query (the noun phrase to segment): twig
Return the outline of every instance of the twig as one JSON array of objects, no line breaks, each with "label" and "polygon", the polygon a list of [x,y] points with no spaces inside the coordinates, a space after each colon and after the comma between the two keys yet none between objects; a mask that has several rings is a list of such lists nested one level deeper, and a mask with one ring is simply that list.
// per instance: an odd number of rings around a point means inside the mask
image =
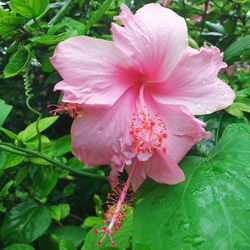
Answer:
[{"label": "twig", "polygon": [[26,156],[29,157],[31,156],[40,158],[45,160],[55,166],[73,173],[86,177],[98,179],[104,181],[108,180],[107,179],[106,177],[97,175],[97,174],[90,173],[86,171],[83,171],[72,168],[49,157],[39,152],[24,148],[16,146],[12,144],[8,143],[0,142],[0,148],[6,151],[10,151],[10,150],[6,148],[14,149],[16,153],[18,151],[22,153],[26,153]]}]

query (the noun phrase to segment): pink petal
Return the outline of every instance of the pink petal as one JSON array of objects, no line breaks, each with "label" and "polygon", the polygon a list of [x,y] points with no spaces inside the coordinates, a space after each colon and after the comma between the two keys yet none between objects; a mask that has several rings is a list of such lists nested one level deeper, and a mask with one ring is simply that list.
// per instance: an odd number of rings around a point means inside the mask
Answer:
[{"label": "pink petal", "polygon": [[128,90],[111,108],[104,110],[103,109],[98,112],[87,114],[75,119],[71,128],[72,150],[78,159],[84,162],[88,165],[94,165],[111,164],[122,168],[126,161],[131,159],[134,155],[131,148],[131,138],[129,134],[129,128],[131,121],[132,114],[135,110],[136,96],[137,92],[135,87]]},{"label": "pink petal", "polygon": [[113,105],[126,90],[137,81],[138,75],[130,64],[127,57],[113,45],[113,42],[81,36],[72,38],[60,43],[56,48],[54,55],[51,59],[52,63],[64,80],[55,86],[55,90],[60,90],[64,92],[63,101],[89,105],[104,105],[108,106]]},{"label": "pink petal", "polygon": [[208,114],[225,108],[231,104],[235,97],[234,91],[224,82],[217,78],[217,75],[220,69],[225,67],[227,65],[222,61],[223,57],[218,48],[213,47],[211,48],[204,48],[199,51],[195,50],[191,50],[185,55],[165,82],[153,85],[151,85],[151,92],[156,99],[160,102],[168,104],[176,104],[185,105],[193,114],[197,115]]},{"label": "pink petal", "polygon": [[190,150],[194,144],[203,139],[210,137],[210,133],[205,131],[204,128],[205,124],[201,121],[195,118],[184,106],[163,104],[157,102],[148,94],[145,95],[145,100],[149,107],[152,113],[159,113],[159,115],[163,121],[167,128],[166,132],[168,136],[165,141],[164,147],[165,146],[167,150],[166,155],[173,159],[178,163],[186,154]]},{"label": "pink petal", "polygon": [[164,154],[160,151],[156,151],[155,153],[148,161],[144,162],[140,162],[140,166],[137,166],[144,168],[144,170],[147,176],[151,178],[158,183],[167,184],[173,185],[183,181],[185,178],[183,171],[181,170],[175,160],[170,155]]},{"label": "pink petal", "polygon": [[124,28],[113,23],[112,28],[113,37],[115,45],[134,60],[137,64],[137,67],[148,81],[160,81],[165,80],[175,66],[181,58],[187,47],[187,31],[186,24],[183,18],[179,16],[169,9],[164,8],[157,4],[150,3],[146,5],[137,11],[134,16],[126,5],[121,5],[122,12],[116,19],[121,20],[124,26]]}]

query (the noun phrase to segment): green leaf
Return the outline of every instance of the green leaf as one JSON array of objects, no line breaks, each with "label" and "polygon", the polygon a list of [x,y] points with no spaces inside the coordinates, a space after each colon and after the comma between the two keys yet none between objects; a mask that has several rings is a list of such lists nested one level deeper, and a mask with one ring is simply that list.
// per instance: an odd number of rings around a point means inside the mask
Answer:
[{"label": "green leaf", "polygon": [[133,210],[129,209],[127,216],[124,220],[123,224],[117,232],[116,232],[112,235],[113,239],[115,242],[116,246],[115,248],[111,247],[111,245],[109,237],[107,236],[100,247],[99,245],[98,247],[97,242],[102,238],[102,234],[95,234],[94,231],[96,229],[100,229],[104,226],[104,222],[97,225],[89,231],[84,242],[84,244],[81,250],[105,250],[110,248],[111,249],[127,249],[129,248],[129,244],[130,238],[132,235],[132,230]]},{"label": "green leaf", "polygon": [[250,48],[250,35],[248,35],[244,37],[241,37],[232,44],[225,50],[224,55],[224,59],[227,63],[231,64],[239,59],[241,55],[245,50]]},{"label": "green leaf", "polygon": [[74,183],[69,183],[68,185],[64,187],[63,192],[63,196],[70,196],[75,192],[76,186]]},{"label": "green leaf", "polygon": [[15,177],[15,182],[16,184],[20,184],[27,176],[29,173],[30,169],[27,167],[22,167],[21,169],[20,167]]},{"label": "green leaf", "polygon": [[59,250],[61,245],[61,247],[70,247],[69,250],[74,246],[73,250],[74,249],[82,243],[86,235],[86,230],[78,226],[61,226],[63,227],[58,227],[48,230],[48,232],[39,239],[39,245],[42,250],[47,250],[45,249],[52,250]]},{"label": "green leaf", "polygon": [[17,166],[19,164],[23,161],[25,157],[21,155],[15,154],[8,152],[6,152],[6,159],[4,165],[4,169],[5,169]]},{"label": "green leaf", "polygon": [[74,245],[76,247],[80,245],[83,241],[86,235],[86,230],[78,226],[62,226],[64,227],[57,228],[57,229],[53,231],[53,235],[55,235],[58,239],[63,240],[71,241]]},{"label": "green leaf", "polygon": [[67,217],[70,211],[70,205],[68,204],[62,204],[58,205],[53,205],[48,208],[50,209],[52,218],[58,221],[59,221],[64,218]]},{"label": "green leaf", "polygon": [[0,111],[1,109],[0,114],[0,127],[1,127],[9,114],[12,109],[12,106],[7,104],[2,100],[0,98]]},{"label": "green leaf", "polygon": [[61,240],[59,243],[59,250],[77,250],[75,246],[72,241],[66,240]]},{"label": "green leaf", "polygon": [[0,197],[4,197],[8,195],[9,194],[9,190],[12,186],[14,183],[13,179],[12,181],[11,179],[10,181],[6,183],[3,187],[0,192]]},{"label": "green leaf", "polygon": [[1,230],[1,237],[5,244],[10,244],[14,242],[29,243],[35,240],[39,237],[46,231],[49,226],[51,221],[51,217],[49,209],[47,207],[30,202],[23,202],[13,207],[6,216],[3,223]]},{"label": "green leaf", "polygon": [[69,159],[67,163],[67,165],[71,166],[72,167],[78,169],[76,168],[81,169],[86,168],[85,164],[77,159],[76,157],[73,157]]},{"label": "green leaf", "polygon": [[[24,142],[28,141],[33,138],[37,135],[36,124],[36,122],[34,122],[32,123],[26,127],[24,131],[21,131],[18,135],[19,140],[23,141]],[[44,118],[39,121],[39,131],[41,132],[48,128],[49,127],[56,122],[56,120],[60,117],[58,116],[51,116],[53,117],[48,117]]]},{"label": "green leaf", "polygon": [[21,244],[15,243],[17,244],[13,244],[3,249],[6,250],[35,250],[32,246],[25,244]]},{"label": "green leaf", "polygon": [[44,198],[53,190],[57,183],[58,176],[58,172],[56,171],[54,167],[50,166],[46,166],[40,167],[41,166],[37,167],[34,167],[33,166],[31,176],[32,174],[32,190],[40,199]]},{"label": "green leaf", "polygon": [[72,1],[73,0],[66,0],[63,5],[62,7],[58,12],[54,18],[49,22],[48,26],[50,27],[61,21],[68,9]]},{"label": "green leaf", "polygon": [[144,194],[136,203],[135,207],[133,245],[135,250],[148,249],[166,249],[218,249],[237,250],[250,248],[250,225],[247,218],[250,218],[250,208],[248,202],[250,198],[249,188],[250,186],[250,126],[246,124],[232,124],[226,129],[218,143],[207,158],[199,157],[187,157],[182,164],[186,177],[186,181],[180,184],[173,186],[155,184],[145,185]]},{"label": "green leaf", "polygon": [[70,30],[77,31],[77,35],[82,35],[84,34],[84,30],[85,28],[84,24],[69,17],[65,17],[62,21],[62,23],[70,29]]},{"label": "green leaf", "polygon": [[[28,149],[35,150],[37,149],[39,141],[39,137],[37,134],[36,136],[26,142],[25,143],[25,144]],[[47,136],[43,135],[40,135],[40,138],[43,149],[44,147],[43,151],[47,150],[48,145],[52,144],[50,140]],[[44,165],[48,165],[48,163],[48,162],[44,160],[43,161],[47,163],[47,164]],[[41,160],[43,159],[39,158]],[[32,157],[31,159],[33,159]]]},{"label": "green leaf", "polygon": [[92,227],[102,222],[103,219],[99,217],[95,216],[91,216],[87,217],[84,221],[83,225],[86,227]]},{"label": "green leaf", "polygon": [[71,151],[71,139],[70,135],[66,135],[62,137],[61,137],[55,141],[52,151],[53,155],[56,156],[60,156],[65,154]]},{"label": "green leaf", "polygon": [[0,9],[0,35],[4,35],[16,30],[19,26],[23,24],[24,22],[25,21],[23,17],[16,17],[14,12],[8,12],[2,9]]},{"label": "green leaf", "polygon": [[21,0],[23,1],[17,0],[10,0],[10,8],[14,11],[20,14],[25,17],[30,18],[35,18],[43,14],[48,6],[49,2],[49,0]]},{"label": "green leaf", "polygon": [[221,33],[224,34],[225,32],[224,27],[219,23],[214,23],[207,21],[206,20],[205,24],[208,28],[210,31],[215,32]]},{"label": "green leaf", "polygon": [[240,118],[245,116],[243,112],[245,112],[250,113],[250,104],[248,103],[243,103],[244,101],[243,99],[242,102],[235,102],[226,109],[227,112],[232,115]]},{"label": "green leaf", "polygon": [[15,76],[20,73],[25,66],[26,66],[30,59],[30,51],[28,48],[24,47],[23,48],[19,50],[11,56],[8,63],[4,69],[3,73],[5,78],[9,78]]},{"label": "green leaf", "polygon": [[69,38],[77,35],[77,31],[73,30],[65,32],[64,32],[60,34],[52,35],[47,34],[39,37],[32,38],[31,41],[34,43],[42,44],[47,45],[51,45],[56,44]]},{"label": "green leaf", "polygon": [[11,131],[7,129],[2,127],[1,129],[0,127],[0,131],[1,131],[5,134],[10,138],[16,140],[14,139],[18,139],[16,134]]},{"label": "green leaf", "polygon": [[1,170],[4,166],[6,159],[6,152],[2,150],[0,150],[0,168]]},{"label": "green leaf", "polygon": [[191,48],[199,49],[199,47],[196,41],[190,37],[189,36],[188,41],[189,46],[193,47]]},{"label": "green leaf", "polygon": [[99,21],[99,20],[105,13],[106,12],[113,1],[114,0],[105,0],[99,8],[98,10],[93,13],[90,19],[86,25],[85,28],[85,34],[87,34],[90,28]]}]

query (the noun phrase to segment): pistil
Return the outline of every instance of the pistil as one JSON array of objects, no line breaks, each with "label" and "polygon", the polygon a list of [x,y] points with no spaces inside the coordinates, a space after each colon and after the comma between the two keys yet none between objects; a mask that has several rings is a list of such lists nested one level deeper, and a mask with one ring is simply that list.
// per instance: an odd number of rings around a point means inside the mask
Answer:
[{"label": "pistil", "polygon": [[132,179],[135,173],[136,167],[138,166],[139,160],[136,158],[130,171],[129,176],[125,184],[121,190],[117,192],[118,191],[114,191],[119,195],[119,199],[117,203],[112,205],[108,205],[108,209],[105,215],[107,225],[102,228],[102,230],[97,229],[95,230],[95,234],[104,233],[100,241],[98,241],[97,245],[101,245],[102,244],[104,239],[108,236],[113,247],[115,246],[115,243],[112,237],[112,234],[117,231],[118,231],[122,224],[124,219],[126,218],[126,207],[124,210],[124,205],[130,205],[126,200],[131,184]]}]

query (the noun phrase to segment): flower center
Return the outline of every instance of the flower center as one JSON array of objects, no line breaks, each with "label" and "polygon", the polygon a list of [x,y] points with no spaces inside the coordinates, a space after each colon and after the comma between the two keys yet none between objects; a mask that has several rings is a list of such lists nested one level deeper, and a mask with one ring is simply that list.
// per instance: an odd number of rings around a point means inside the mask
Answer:
[{"label": "flower center", "polygon": [[163,153],[166,153],[166,147],[163,147],[163,141],[167,138],[166,127],[159,115],[159,113],[152,115],[147,112],[145,107],[141,112],[137,113],[133,113],[132,118],[132,122],[130,128],[130,135],[132,136],[137,154],[138,159],[144,161],[151,157],[154,150],[157,149],[161,149]]}]

